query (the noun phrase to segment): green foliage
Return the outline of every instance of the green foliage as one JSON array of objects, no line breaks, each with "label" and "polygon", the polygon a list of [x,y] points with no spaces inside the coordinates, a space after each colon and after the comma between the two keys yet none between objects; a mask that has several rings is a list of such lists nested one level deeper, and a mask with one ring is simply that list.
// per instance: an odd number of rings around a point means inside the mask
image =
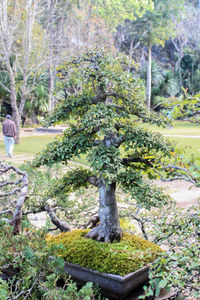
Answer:
[{"label": "green foliage", "polygon": [[152,232],[154,236],[154,240],[161,245],[167,243],[168,249],[167,253],[163,253],[155,262],[151,268],[149,276],[150,280],[150,286],[146,290],[146,296],[153,295],[157,296],[162,288],[175,288],[182,292],[186,296],[192,297],[192,299],[199,299],[200,294],[199,290],[200,278],[200,250],[199,246],[200,238],[200,207],[198,205],[189,208],[186,210],[175,208],[168,210],[169,217],[167,215],[154,219],[153,224]]},{"label": "green foliage", "polygon": [[57,180],[56,181],[53,185],[53,187],[49,189],[48,194],[51,196],[55,197],[59,195],[60,193],[65,194],[67,194],[72,191],[76,191],[76,190],[81,188],[82,187],[86,187],[89,185],[88,181],[88,177],[92,176],[92,172],[90,170],[78,169],[79,168],[75,169],[75,170],[67,172],[67,175],[65,175],[61,178]]},{"label": "green foliage", "polygon": [[117,181],[117,175],[119,171],[123,166],[121,164],[120,154],[119,149],[115,149],[117,148],[113,146],[111,147],[107,147],[103,145],[102,145],[97,148],[92,149],[89,153],[88,156],[88,160],[95,173],[95,174],[99,175],[100,174],[105,178],[108,183],[112,183],[113,181]]},{"label": "green foliage", "polygon": [[0,262],[0,271],[6,274],[14,274],[14,276],[6,281],[0,280],[0,296],[2,300],[11,299],[16,297],[20,300],[27,298],[32,299],[63,299],[67,300],[94,299],[96,293],[92,283],[87,283],[82,289],[78,290],[76,284],[72,282],[64,272],[64,260],[60,257],[55,256],[57,252],[56,246],[52,247],[47,246],[45,239],[47,231],[43,230],[36,231],[30,228],[32,227],[26,221],[26,227],[23,234],[15,236],[13,236],[11,227],[0,222],[0,237],[1,241],[0,248],[1,253]]},{"label": "green foliage", "polygon": [[174,150],[173,144],[170,143],[169,140],[163,138],[163,136],[159,133],[153,133],[146,128],[141,128],[135,124],[134,125],[136,126],[130,126],[134,124],[129,123],[131,124],[126,124],[129,126],[124,127],[125,131],[125,139],[124,146],[128,148],[127,150],[134,151],[135,149],[135,155],[142,157],[144,154],[144,158],[152,155],[153,151],[157,153],[161,152],[164,156],[169,156],[169,153]]},{"label": "green foliage", "polygon": [[[150,41],[152,45],[157,44],[164,45],[165,41],[174,36],[174,29],[175,23],[173,23],[172,16],[176,16],[177,19],[184,9],[183,5],[185,1],[179,1],[173,0],[167,1],[153,0],[154,4],[154,10],[150,11],[146,11],[146,12],[142,18],[136,20],[134,24],[140,31],[137,32],[137,34],[141,34],[141,28],[143,32],[147,31],[145,35],[141,37],[144,40]],[[142,29],[140,26],[142,23]]]},{"label": "green foliage", "polygon": [[108,1],[98,0],[94,1],[94,0],[87,1],[93,5],[95,4],[93,11],[98,15],[99,15],[108,22],[108,24],[114,28],[115,27],[120,23],[127,19],[131,20],[136,18],[136,16],[142,16],[145,12],[147,10],[153,10],[153,3],[152,1],[144,0],[139,1],[131,0],[126,1],[122,0],[106,0]]},{"label": "green foliage", "polygon": [[200,116],[200,94],[197,94],[193,96],[191,96],[187,94],[187,90],[183,89],[184,93],[184,97],[173,103],[173,118],[175,119],[179,118],[183,118],[188,120],[194,123],[199,123],[200,119],[199,114]]},{"label": "green foliage", "polygon": [[[167,98],[176,96],[179,92],[179,89],[176,75],[172,70],[166,69],[161,68],[157,63],[153,61],[151,66],[152,86],[152,108],[155,109],[157,108],[157,111],[163,108],[168,101],[171,101]],[[142,73],[139,75],[146,80],[147,66],[145,66],[145,70],[142,70]]]},{"label": "green foliage", "polygon": [[123,276],[136,270],[153,261],[163,250],[154,244],[144,240],[136,236],[125,233],[119,244],[118,242],[110,243],[101,243],[84,237],[88,231],[75,230],[70,232],[61,234],[56,236],[48,236],[47,241],[48,245],[58,245],[59,247],[57,253],[67,261],[73,263],[95,270],[106,273],[117,274]]},{"label": "green foliage", "polygon": [[[136,170],[126,169],[126,171],[125,172],[120,174],[119,177],[119,182],[122,189],[125,193],[129,193],[132,197],[134,199],[143,207],[149,210],[153,207],[161,207],[169,202],[170,198],[169,196],[164,194],[162,189],[160,189],[154,185],[153,186],[151,182],[146,182],[143,177],[140,171]],[[145,203],[144,201],[145,198]]]},{"label": "green foliage", "polygon": [[77,136],[73,136],[73,133],[76,132],[75,127],[71,128],[73,129],[66,130],[63,136],[55,138],[53,142],[49,143],[46,148],[47,149],[42,150],[36,157],[35,161],[34,161],[32,166],[37,167],[41,165],[51,165],[55,163],[56,162],[61,162],[67,164],[67,160],[73,159],[73,158],[82,154],[86,153],[89,148],[93,145],[93,141],[89,132],[84,132],[80,133],[78,137]]},{"label": "green foliage", "polygon": [[54,124],[58,122],[58,121],[69,120],[70,116],[75,117],[79,116],[80,117],[85,113],[90,106],[90,100],[87,94],[80,94],[76,95],[73,95],[68,97],[68,101],[63,101],[57,105],[55,109],[53,114],[49,114],[48,118],[44,121],[44,126],[48,126],[53,123]]},{"label": "green foliage", "polygon": [[[146,123],[155,124],[159,126],[167,124],[167,119],[149,111],[144,102],[144,90],[140,80],[131,73],[126,70],[130,62],[122,55],[114,56],[109,53],[94,52],[88,52],[77,58],[73,58],[60,67],[58,74],[60,79],[59,88],[63,91],[60,103],[53,113],[49,117],[47,124],[55,123],[61,120],[68,119],[69,127],[63,134],[47,145],[46,149],[37,155],[32,165],[36,167],[43,165],[52,165],[60,162],[67,166],[68,161],[85,154],[90,168],[90,172],[82,170],[79,177],[79,171],[70,173],[64,179],[60,181],[53,195],[66,193],[81,187],[88,187],[88,182],[99,188],[101,183],[115,187],[119,184],[122,189],[133,197],[141,205],[149,209],[153,206],[160,206],[165,204],[169,198],[163,195],[160,190],[150,186],[146,181],[147,177],[151,179],[157,176],[157,169],[162,167],[161,161],[170,157],[175,148],[159,134],[154,134],[148,130],[143,128],[141,124]],[[90,176],[94,177],[91,182]]]},{"label": "green foliage", "polygon": [[9,298],[9,289],[8,285],[5,281],[0,278],[0,295],[1,299],[6,300]]}]

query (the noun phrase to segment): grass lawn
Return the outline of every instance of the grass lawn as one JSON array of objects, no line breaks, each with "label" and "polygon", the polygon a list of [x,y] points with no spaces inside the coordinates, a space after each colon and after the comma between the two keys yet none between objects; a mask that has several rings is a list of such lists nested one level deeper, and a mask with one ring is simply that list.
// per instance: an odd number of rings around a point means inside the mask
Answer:
[{"label": "grass lawn", "polygon": [[[195,155],[193,156],[198,157],[200,156],[200,138],[195,138],[195,136],[200,136],[200,124],[195,124],[188,122],[181,121],[177,121],[173,123],[173,127],[171,128],[159,128],[154,126],[150,126],[153,131],[157,131],[164,135],[167,135],[167,138],[171,141],[176,143],[178,149],[184,149],[184,155],[187,157],[191,157],[191,155]],[[185,136],[194,136],[194,138],[176,137],[176,135]],[[175,137],[172,136],[175,135]]]},{"label": "grass lawn", "polygon": [[193,154],[195,158],[196,156],[197,161],[200,159],[198,159],[200,156],[200,139],[196,138],[180,138],[168,137],[170,141],[175,142],[176,144],[178,149],[184,149],[184,156],[188,157],[189,159]]},{"label": "grass lawn", "polygon": [[[14,149],[14,154],[21,154],[25,155],[30,156],[34,155],[42,150],[48,143],[54,139],[55,135],[46,135],[42,136],[36,136],[24,137],[20,139],[20,144],[15,144]],[[5,152],[5,150],[3,140],[0,140],[0,150],[1,152]]]},{"label": "grass lawn", "polygon": [[171,128],[164,128],[153,126],[148,126],[147,124],[147,128],[149,128],[153,130],[154,131],[158,131],[163,134],[166,135],[177,135],[196,136],[200,136],[200,124],[195,124],[187,122],[181,121],[175,121],[177,122],[173,122],[173,127]]}]

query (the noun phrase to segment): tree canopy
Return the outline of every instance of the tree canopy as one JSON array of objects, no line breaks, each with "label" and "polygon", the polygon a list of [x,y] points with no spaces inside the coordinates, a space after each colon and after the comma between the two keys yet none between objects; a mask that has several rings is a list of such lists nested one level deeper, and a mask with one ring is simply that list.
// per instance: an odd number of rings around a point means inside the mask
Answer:
[{"label": "tree canopy", "polygon": [[89,0],[89,2],[92,6],[94,5],[93,11],[97,14],[99,14],[102,18],[106,20],[109,25],[114,29],[120,23],[127,19],[132,20],[139,16],[140,18],[146,11],[147,10],[153,10],[153,1],[151,0],[143,0],[139,1],[135,0],[109,0],[105,1],[101,0]]},{"label": "tree canopy", "polygon": [[154,172],[155,164],[160,164],[159,160],[163,156],[169,156],[173,148],[168,141],[164,140],[160,134],[152,133],[141,125],[144,122],[162,125],[167,121],[147,109],[144,100],[144,90],[140,80],[136,79],[131,73],[126,71],[128,63],[123,56],[113,57],[109,53],[95,52],[89,52],[84,55],[69,61],[59,69],[60,85],[63,90],[63,95],[60,103],[49,117],[47,125],[60,121],[74,119],[69,128],[65,130],[64,134],[46,147],[36,158],[33,164],[38,167],[45,164],[49,165],[59,162],[66,164],[68,160],[86,154],[90,169],[78,169],[65,176],[63,186],[73,189],[91,184],[99,188],[100,214],[100,225],[88,236],[102,240],[111,241],[121,236],[121,231],[119,226],[115,195],[116,185],[122,188],[124,192],[128,193],[133,197],[143,206],[149,209],[153,206],[161,206],[168,199],[156,188],[147,182],[147,177],[152,178]]}]

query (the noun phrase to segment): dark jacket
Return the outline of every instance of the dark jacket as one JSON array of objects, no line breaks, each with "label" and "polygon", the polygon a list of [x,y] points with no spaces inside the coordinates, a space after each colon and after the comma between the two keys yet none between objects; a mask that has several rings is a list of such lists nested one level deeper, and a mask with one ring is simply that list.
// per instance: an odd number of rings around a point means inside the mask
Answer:
[{"label": "dark jacket", "polygon": [[12,120],[8,119],[6,119],[3,123],[2,125],[3,135],[13,137],[17,136],[16,135],[16,128],[15,124]]}]

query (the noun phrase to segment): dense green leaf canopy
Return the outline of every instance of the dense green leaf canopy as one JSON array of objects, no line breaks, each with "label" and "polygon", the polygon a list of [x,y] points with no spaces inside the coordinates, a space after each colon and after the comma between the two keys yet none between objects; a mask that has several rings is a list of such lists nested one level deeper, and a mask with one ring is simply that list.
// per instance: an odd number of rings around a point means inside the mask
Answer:
[{"label": "dense green leaf canopy", "polygon": [[127,19],[132,20],[139,16],[141,17],[145,12],[147,10],[152,10],[153,8],[153,1],[149,0],[105,0],[88,0],[89,4],[91,4],[93,8],[93,11],[98,15],[99,15],[108,22],[108,24],[114,28],[116,26],[120,23]]},{"label": "dense green leaf canopy", "polygon": [[[107,53],[91,52],[80,57],[72,59],[59,69],[59,79],[60,77],[59,89],[62,88],[63,94],[61,101],[53,113],[49,117],[46,125],[60,121],[68,120],[70,127],[65,131],[63,135],[57,138],[54,142],[50,143],[44,151],[38,155],[34,162],[35,167],[45,164],[50,165],[56,162],[61,162],[66,164],[68,160],[73,159],[82,154],[86,154],[92,172],[88,177],[88,181],[94,185],[98,185],[98,179],[101,175],[107,183],[118,182],[124,190],[133,196],[135,195],[139,203],[145,202],[145,207],[149,208],[153,205],[159,205],[160,193],[142,180],[145,173],[152,179],[154,169],[160,165],[158,159],[162,156],[168,156],[173,149],[169,142],[163,139],[160,134],[150,132],[142,124],[147,122],[153,124],[164,125],[167,121],[147,109],[144,103],[144,90],[140,80],[134,77],[132,73],[126,71],[127,67],[127,60],[122,56],[114,57]],[[70,185],[70,178],[66,176],[66,185]],[[75,175],[77,182],[79,178]],[[150,200],[145,201],[144,198]]]}]

